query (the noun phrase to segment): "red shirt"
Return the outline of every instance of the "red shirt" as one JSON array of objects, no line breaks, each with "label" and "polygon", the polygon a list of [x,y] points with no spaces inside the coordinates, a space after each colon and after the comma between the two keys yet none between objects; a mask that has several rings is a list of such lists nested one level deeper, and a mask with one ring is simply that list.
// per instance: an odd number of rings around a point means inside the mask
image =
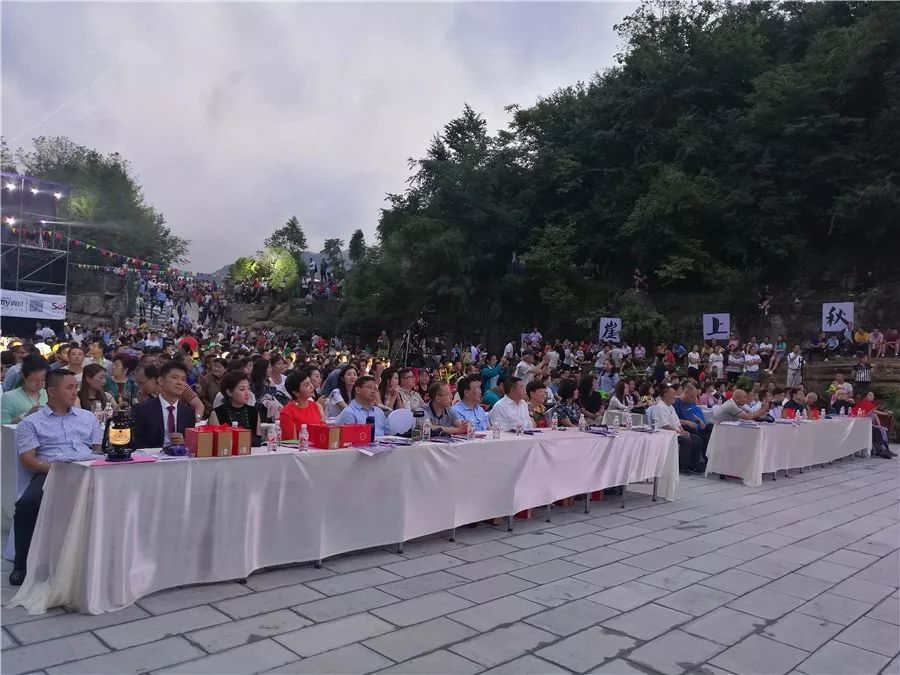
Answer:
[{"label": "red shirt", "polygon": [[196,339],[192,336],[184,336],[179,342],[179,347],[184,344],[188,344],[192,352],[198,352],[199,345]]},{"label": "red shirt", "polygon": [[300,428],[304,423],[308,426],[312,424],[322,424],[323,422],[319,406],[311,399],[305,408],[299,407],[293,400],[282,408],[279,416],[279,420],[282,431],[282,436],[285,440],[296,439]]}]

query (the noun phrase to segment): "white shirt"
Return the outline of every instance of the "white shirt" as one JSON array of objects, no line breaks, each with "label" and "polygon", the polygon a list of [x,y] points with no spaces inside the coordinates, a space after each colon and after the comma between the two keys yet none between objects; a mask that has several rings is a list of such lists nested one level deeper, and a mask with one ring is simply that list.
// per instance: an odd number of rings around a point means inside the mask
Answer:
[{"label": "white shirt", "polygon": [[54,331],[48,326],[44,326],[39,332],[40,336],[45,339],[55,337]]},{"label": "white shirt", "polygon": [[709,362],[711,369],[717,372],[721,375],[723,366],[723,355],[720,353],[712,353],[709,358]]},{"label": "white shirt", "polygon": [[498,424],[502,430],[512,430],[516,429],[518,423],[521,423],[526,430],[534,427],[533,420],[529,413],[528,404],[523,400],[516,403],[507,396],[505,396],[494,405],[489,414],[489,418],[491,425]]},{"label": "white shirt", "polygon": [[504,349],[503,356],[507,358],[512,358],[514,353],[514,348],[512,342],[508,342]]},{"label": "white shirt", "polygon": [[177,430],[178,426],[178,398],[173,402],[167,402],[160,392],[158,399],[161,405],[162,412],[164,433],[168,433],[168,406],[174,406],[173,414],[174,420],[174,429]]},{"label": "white shirt", "polygon": [[749,354],[744,357],[744,364],[745,372],[757,372],[759,369],[761,361],[761,357],[759,355]]},{"label": "white shirt", "polygon": [[610,355],[614,364],[618,367],[620,366],[623,358],[623,353],[622,349],[617,346],[611,350]]},{"label": "white shirt", "polygon": [[530,379],[528,376],[531,371],[533,366],[524,361],[520,361],[517,365],[514,372],[514,376],[521,379]]},{"label": "white shirt", "polygon": [[559,355],[557,351],[551,350],[548,354],[548,362],[551,369],[557,369],[559,362]]},{"label": "white shirt", "polygon": [[665,404],[660,398],[652,407],[653,411],[652,416],[656,421],[658,426],[667,428],[674,431],[681,429],[681,423],[673,406]]},{"label": "white shirt", "polygon": [[800,370],[801,364],[802,355],[791,352],[787,358],[787,366],[789,370]]},{"label": "white shirt", "polygon": [[694,367],[699,367],[700,361],[701,361],[699,353],[693,351],[688,353],[688,360],[689,366]]},{"label": "white shirt", "polygon": [[769,354],[771,354],[774,349],[773,344],[764,342],[759,345],[759,352]]}]

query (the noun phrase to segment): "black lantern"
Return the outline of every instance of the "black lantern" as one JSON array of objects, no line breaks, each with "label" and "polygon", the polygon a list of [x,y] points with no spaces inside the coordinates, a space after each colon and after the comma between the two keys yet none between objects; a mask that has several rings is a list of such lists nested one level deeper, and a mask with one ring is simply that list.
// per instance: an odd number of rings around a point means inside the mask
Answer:
[{"label": "black lantern", "polygon": [[133,451],[133,442],[132,419],[130,411],[125,409],[114,410],[112,417],[107,420],[104,432],[103,452],[107,455],[107,462],[125,462],[132,461],[131,455]]}]

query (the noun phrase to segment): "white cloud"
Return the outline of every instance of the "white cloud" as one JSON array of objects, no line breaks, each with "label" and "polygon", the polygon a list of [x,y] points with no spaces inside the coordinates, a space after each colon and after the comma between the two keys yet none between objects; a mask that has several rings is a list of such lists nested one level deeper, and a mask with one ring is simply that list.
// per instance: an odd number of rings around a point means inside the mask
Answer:
[{"label": "white cloud", "polygon": [[402,191],[407,174],[406,158],[421,155],[433,135],[467,103],[487,117],[491,130],[506,126],[505,104],[524,104],[611,65],[618,43],[611,26],[633,8],[629,4],[24,4],[5,4],[3,27],[3,135],[26,145],[34,135],[63,135],[104,152],[118,151],[133,163],[149,202],[164,213],[174,232],[192,239],[190,268],[212,270],[258,248],[265,236],[294,213],[301,219],[313,247],[332,235],[346,238],[358,226],[372,237],[385,193]]}]

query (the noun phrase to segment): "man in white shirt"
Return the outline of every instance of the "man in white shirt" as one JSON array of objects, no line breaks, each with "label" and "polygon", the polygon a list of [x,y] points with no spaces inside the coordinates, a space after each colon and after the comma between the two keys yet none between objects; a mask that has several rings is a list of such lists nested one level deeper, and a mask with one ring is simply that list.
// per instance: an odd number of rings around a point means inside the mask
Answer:
[{"label": "man in white shirt", "polygon": [[610,356],[616,368],[621,368],[623,357],[623,352],[622,348],[618,345],[614,345],[610,352]]},{"label": "man in white shirt", "polygon": [[760,356],[757,353],[757,348],[755,345],[751,345],[748,349],[748,353],[744,356],[744,372],[752,381],[757,381],[759,377],[759,371],[762,360]]},{"label": "man in white shirt", "polygon": [[702,452],[702,441],[699,436],[694,436],[684,429],[678,416],[672,404],[677,396],[677,392],[675,388],[669,385],[663,385],[657,403],[648,410],[650,417],[656,421],[658,427],[676,432],[679,449],[679,469],[682,474],[704,473],[705,469]]},{"label": "man in white shirt", "polygon": [[526,381],[531,379],[530,376],[535,369],[533,365],[534,361],[533,354],[529,351],[524,351],[521,360],[517,365],[514,372],[514,377]]},{"label": "man in white shirt", "polygon": [[560,357],[558,352],[554,350],[550,350],[547,354],[547,358],[549,366],[551,370],[555,370],[559,367]]},{"label": "man in white shirt", "polygon": [[525,382],[517,377],[511,377],[505,385],[506,395],[494,405],[489,414],[489,418],[491,425],[497,424],[503,430],[515,430],[520,423],[524,429],[533,428],[534,424],[529,411],[528,405],[525,400],[526,392]]},{"label": "man in white shirt", "polygon": [[503,352],[503,357],[511,360],[514,356],[514,345],[512,341],[509,341],[506,345]]}]

